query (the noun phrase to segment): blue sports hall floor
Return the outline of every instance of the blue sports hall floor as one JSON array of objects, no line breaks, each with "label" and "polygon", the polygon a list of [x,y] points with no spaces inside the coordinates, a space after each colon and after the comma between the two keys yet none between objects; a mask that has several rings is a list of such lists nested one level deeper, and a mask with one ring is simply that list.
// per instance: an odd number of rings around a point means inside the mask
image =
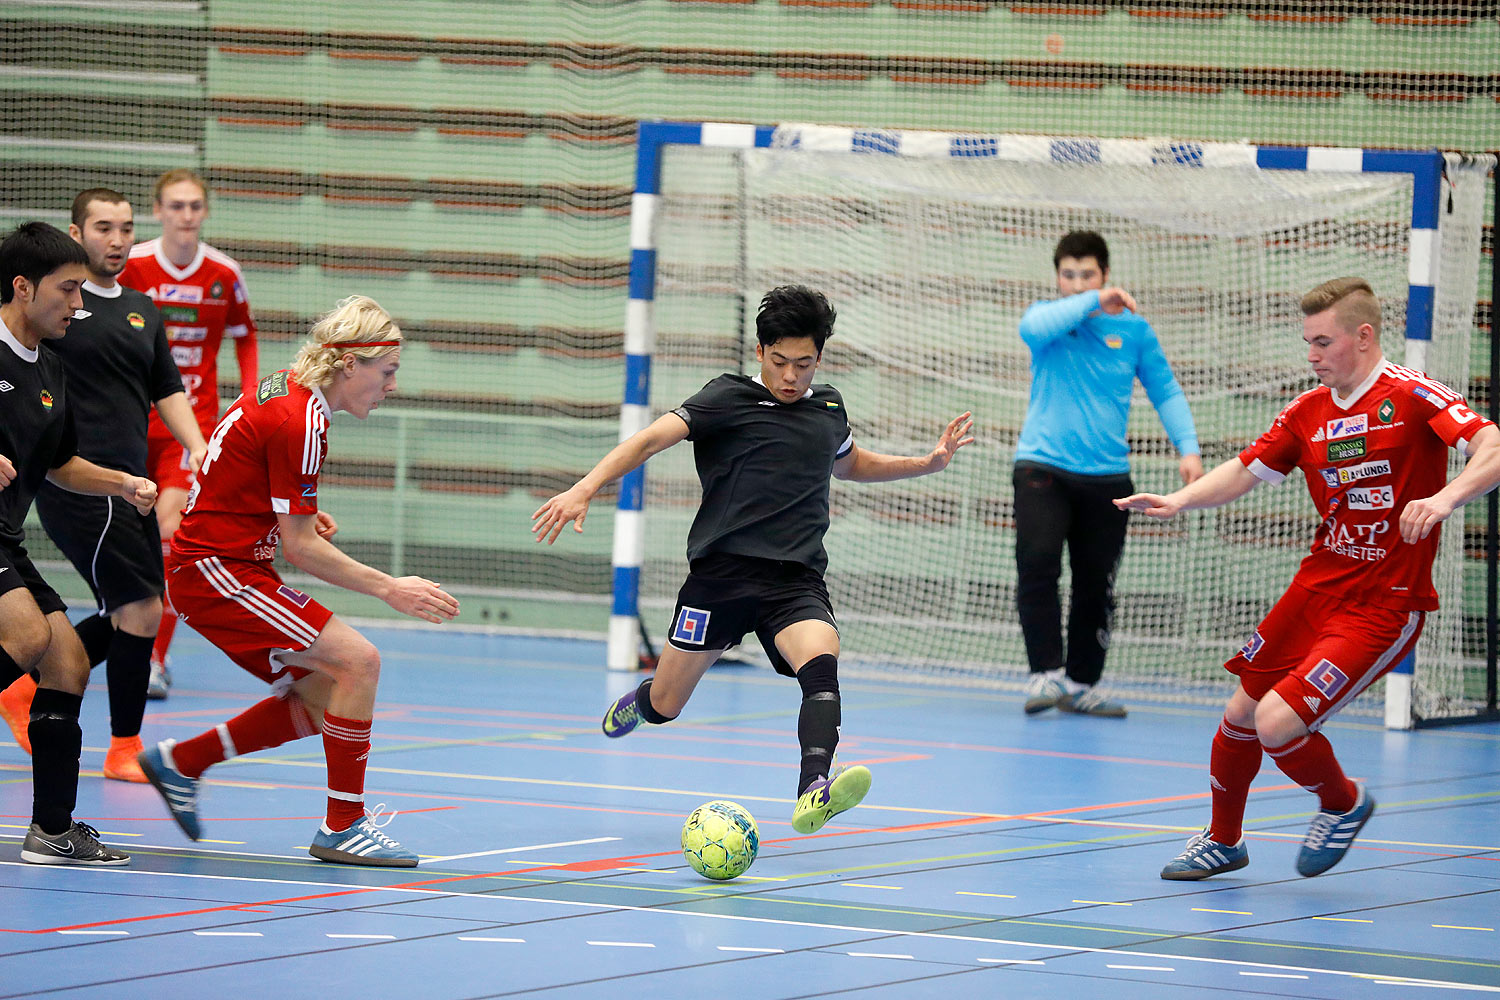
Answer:
[{"label": "blue sports hall floor", "polygon": [[[1315,801],[1268,766],[1251,792],[1248,869],[1201,883],[1164,883],[1157,872],[1208,815],[1206,755],[1218,712],[1134,703],[1128,720],[1022,715],[1018,694],[845,680],[842,761],[869,765],[875,780],[867,802],[808,837],[789,828],[796,771],[797,685],[762,668],[714,668],[680,722],[609,742],[599,732],[601,710],[638,678],[604,672],[600,643],[372,626],[385,660],[366,798],[390,822],[387,831],[424,857],[417,870],[367,870],[319,863],[305,853],[324,806],[321,743],[308,740],[214,768],[201,806],[206,839],[193,845],[174,827],[153,790],[99,777],[108,732],[102,670],[85,702],[83,775],[77,814],[134,855],[129,868],[85,870],[24,865],[17,855],[30,807],[29,763],[14,743],[0,743],[0,998],[297,997],[421,998],[658,996],[960,998],[1390,997],[1500,993],[1500,725],[1395,733],[1365,723],[1336,723],[1327,730],[1350,773],[1367,781],[1380,806],[1348,858],[1323,878],[1299,879],[1292,862]],[[144,737],[190,737],[262,697],[262,689],[185,628],[173,652],[177,685],[168,701],[150,703]],[[724,884],[695,876],[676,847],[683,816],[708,799],[731,798],[755,813],[764,842],[749,874]]]}]

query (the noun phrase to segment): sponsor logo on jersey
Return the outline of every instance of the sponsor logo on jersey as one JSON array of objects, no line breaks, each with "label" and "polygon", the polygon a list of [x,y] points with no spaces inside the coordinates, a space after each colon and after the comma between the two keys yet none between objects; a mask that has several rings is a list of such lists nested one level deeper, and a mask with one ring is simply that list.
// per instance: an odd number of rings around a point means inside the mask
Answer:
[{"label": "sponsor logo on jersey", "polygon": [[1369,524],[1338,524],[1329,531],[1325,539],[1325,546],[1334,553],[1357,561],[1376,562],[1385,558],[1388,554],[1386,549],[1376,543],[1390,528],[1388,521],[1383,520]]},{"label": "sponsor logo on jersey", "polygon": [[1327,422],[1327,436],[1329,440],[1335,440],[1352,437],[1367,432],[1367,415],[1362,413],[1346,417],[1333,419]]},{"label": "sponsor logo on jersey", "polygon": [[1319,427],[1309,439],[1311,443],[1322,443],[1325,439],[1325,431],[1323,427]]},{"label": "sponsor logo on jersey", "polygon": [[706,631],[711,615],[711,611],[683,606],[680,610],[674,625],[671,637],[673,641],[702,646],[706,637]]},{"label": "sponsor logo on jersey", "polygon": [[258,404],[263,404],[272,398],[289,395],[288,375],[287,371],[278,371],[267,376],[261,380],[257,387],[256,395]]},{"label": "sponsor logo on jersey", "polygon": [[183,326],[171,325],[168,329],[168,336],[171,341],[189,343],[206,341],[209,329],[205,326]]},{"label": "sponsor logo on jersey", "polygon": [[277,588],[277,594],[300,608],[305,608],[311,599],[308,595],[283,584]]},{"label": "sponsor logo on jersey", "polygon": [[127,314],[126,319],[130,326],[139,331],[145,329],[145,319],[143,315],[138,312],[133,311]]},{"label": "sponsor logo on jersey", "polygon": [[157,287],[155,298],[159,301],[169,303],[184,303],[197,304],[202,301],[202,289],[197,286],[163,283]]},{"label": "sponsor logo on jersey", "polygon": [[1414,384],[1411,387],[1413,393],[1428,401],[1439,408],[1444,408],[1448,405],[1447,401],[1420,385]]},{"label": "sponsor logo on jersey", "polygon": [[7,381],[0,380],[0,392],[6,392],[10,391],[15,387]]},{"label": "sponsor logo on jersey", "polygon": [[1355,438],[1331,441],[1327,445],[1327,460],[1331,462],[1340,462],[1362,457],[1367,454],[1366,439],[1363,435]]},{"label": "sponsor logo on jersey", "polygon": [[1347,506],[1351,509],[1358,510],[1370,510],[1391,509],[1394,505],[1394,498],[1393,487],[1388,484],[1364,488],[1353,487],[1349,489],[1346,495]]},{"label": "sponsor logo on jersey", "polygon": [[761,400],[757,401],[757,405],[768,406],[774,406],[779,405],[773,400]]},{"label": "sponsor logo on jersey", "polygon": [[1252,662],[1264,644],[1264,639],[1257,629],[1248,641],[1240,650],[1239,655],[1244,658],[1247,662]]},{"label": "sponsor logo on jersey", "polygon": [[52,410],[54,405],[54,398],[48,390],[43,389],[40,394],[40,400],[44,409],[48,411]]},{"label": "sponsor logo on jersey", "polygon": [[171,351],[172,358],[179,368],[188,367],[198,367],[203,361],[203,348],[199,346],[172,346]]},{"label": "sponsor logo on jersey", "polygon": [[209,293],[212,299],[218,299],[222,297],[224,292],[224,287],[221,281],[216,281],[210,286]]},{"label": "sponsor logo on jersey", "polygon": [[163,304],[159,309],[165,323],[173,324],[195,324],[198,319],[199,311],[196,307],[188,306],[176,306]]},{"label": "sponsor logo on jersey", "polygon": [[1321,660],[1308,671],[1306,678],[1311,685],[1329,699],[1334,699],[1349,681],[1349,677],[1331,661],[1325,658]]},{"label": "sponsor logo on jersey", "polygon": [[301,497],[304,499],[314,499],[317,495],[317,489],[316,484],[301,484]]},{"label": "sponsor logo on jersey", "polygon": [[1123,338],[1118,335],[1110,334],[1103,339],[1106,346],[1115,350],[1121,349],[1123,345]]},{"label": "sponsor logo on jersey", "polygon": [[1377,419],[1384,424],[1390,424],[1395,416],[1395,405],[1393,399],[1387,398],[1381,402],[1376,412]]},{"label": "sponsor logo on jersey", "polygon": [[1386,460],[1376,460],[1342,468],[1324,468],[1319,470],[1328,488],[1334,488],[1361,480],[1391,474],[1391,463]]}]

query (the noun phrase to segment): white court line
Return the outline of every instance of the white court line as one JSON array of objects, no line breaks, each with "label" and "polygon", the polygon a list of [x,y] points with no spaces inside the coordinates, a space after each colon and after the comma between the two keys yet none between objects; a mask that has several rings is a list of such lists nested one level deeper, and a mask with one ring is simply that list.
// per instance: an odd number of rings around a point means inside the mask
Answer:
[{"label": "white court line", "polygon": [[856,952],[846,952],[846,954],[852,957],[860,957],[886,959],[913,960],[914,956],[907,954]]},{"label": "white court line", "polygon": [[585,943],[592,946],[608,947],[643,948],[655,948],[654,943],[644,942],[604,941],[589,940]]},{"label": "white court line", "polygon": [[507,854],[553,848],[575,846],[617,841],[622,838],[616,837],[599,837],[588,839],[493,850],[447,856],[423,857],[424,863],[440,862],[488,856]]},{"label": "white court line", "polygon": [[215,937],[236,937],[259,938],[264,936],[262,932],[208,931],[199,930],[191,932],[196,936]]},{"label": "white court line", "polygon": [[329,933],[324,936],[330,939],[365,940],[395,940],[396,935],[386,934],[355,934]]},{"label": "white court line", "polygon": [[1310,978],[1306,975],[1245,971],[1241,970],[1238,975],[1251,977],[1272,978],[1298,980],[1306,980]]},{"label": "white court line", "polygon": [[981,957],[976,960],[980,963],[987,964],[1030,965],[1041,966],[1047,964],[1043,961],[1033,960],[990,958],[985,958]]},{"label": "white court line", "polygon": [[1162,972],[1175,972],[1175,968],[1159,966],[1130,965],[1116,964],[1107,964],[1107,968],[1121,970],[1153,971]]},{"label": "white court line", "polygon": [[491,937],[485,936],[460,936],[457,940],[468,942],[509,943],[526,943],[525,939],[519,938]]},{"label": "white court line", "polygon": [[718,946],[717,950],[728,952],[750,953],[763,954],[785,954],[784,949],[734,946]]},{"label": "white court line", "polygon": [[57,934],[67,935],[90,936],[128,936],[129,932],[121,930],[58,930]]},{"label": "white court line", "polygon": [[[691,911],[512,895],[497,896],[404,886],[363,886],[306,880],[272,879],[213,874],[145,871],[140,869],[99,867],[86,869],[92,877],[124,876],[198,879],[303,886],[350,892],[391,892],[412,895],[477,899],[499,904],[518,903],[575,908],[602,912],[633,913],[750,923],[771,926],[794,927],[974,943],[989,947],[1005,946],[1118,956],[1118,949],[1083,946],[1072,943],[1026,941],[890,928]],[[1326,975],[1398,985],[1418,985],[1500,995],[1500,987],[1408,977],[1377,977],[1364,972],[1191,955],[1132,951],[1138,957],[1211,965]],[[0,861],[0,867],[36,868],[28,862]],[[267,905],[253,900],[238,905]]]}]

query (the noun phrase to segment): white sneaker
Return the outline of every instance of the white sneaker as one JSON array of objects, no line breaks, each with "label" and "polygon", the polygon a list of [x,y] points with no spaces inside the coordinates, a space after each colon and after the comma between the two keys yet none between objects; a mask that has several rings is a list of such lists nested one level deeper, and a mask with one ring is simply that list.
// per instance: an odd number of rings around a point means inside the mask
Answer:
[{"label": "white sneaker", "polygon": [[170,669],[166,661],[159,661],[152,659],[150,666],[150,673],[147,690],[147,700],[163,700],[167,698],[171,685]]},{"label": "white sneaker", "polygon": [[1032,673],[1026,689],[1027,697],[1024,706],[1025,714],[1032,715],[1053,708],[1067,692],[1063,684],[1053,672]]}]

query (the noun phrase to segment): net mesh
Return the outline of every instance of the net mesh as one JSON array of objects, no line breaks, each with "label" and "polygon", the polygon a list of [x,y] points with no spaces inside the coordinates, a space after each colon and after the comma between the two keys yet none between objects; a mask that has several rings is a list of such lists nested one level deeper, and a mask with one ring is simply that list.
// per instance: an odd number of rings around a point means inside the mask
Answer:
[{"label": "net mesh", "polygon": [[[465,619],[601,631],[610,587],[610,494],[596,503],[587,532],[547,550],[533,546],[524,525],[539,501],[579,477],[617,436],[636,120],[652,117],[1114,136],[1176,135],[1264,143],[1481,149],[1494,145],[1496,19],[1492,3],[1199,3],[1170,0],[1022,3],[958,0],[418,0],[395,5],[341,0],[33,0],[0,4],[0,217],[64,223],[72,195],[98,183],[120,189],[134,201],[142,239],[157,235],[149,212],[152,181],[166,168],[197,167],[214,187],[204,237],[239,260],[262,328],[262,369],[288,364],[312,318],[352,291],[370,294],[393,311],[410,338],[400,393],[363,425],[338,417],[324,497],[342,523],[341,544],[383,568],[422,573],[466,594]],[[321,590],[339,613],[390,613],[378,602]],[[1487,327],[1491,285],[1483,274],[1472,314]],[[716,297],[702,302],[704,328],[726,308]],[[47,562],[57,558],[33,523],[32,540]],[[73,598],[81,581],[54,572]]]},{"label": "net mesh", "polygon": [[[1313,385],[1300,339],[1300,294],[1321,281],[1355,272],[1367,277],[1383,301],[1385,353],[1403,359],[1412,183],[1409,176],[1194,168],[1179,163],[1188,144],[1160,144],[1165,153],[1136,167],[1049,162],[1049,140],[1010,140],[1007,149],[1042,162],[978,158],[924,159],[786,148],[816,129],[780,129],[777,148],[741,152],[688,147],[668,149],[658,227],[658,344],[652,392],[660,410],[670,409],[720,370],[754,370],[753,306],[765,289],[792,281],[826,292],[841,314],[819,377],[841,388],[859,446],[891,454],[925,454],[947,420],[966,409],[976,414],[978,440],[942,475],[882,485],[834,483],[828,583],[840,617],[843,659],[863,666],[970,679],[1020,679],[1026,662],[1016,617],[1011,469],[1030,386],[1029,354],[1015,331],[1027,305],[1056,295],[1051,256],[1057,238],[1071,229],[1094,229],[1111,243],[1111,282],[1129,289],[1156,330],[1192,408],[1207,466],[1232,457],[1255,438],[1295,394]],[[1257,490],[1231,507],[1188,514],[1166,524],[1136,519],[1119,575],[1110,680],[1166,695],[1220,693],[1223,659],[1241,644],[1291,579],[1317,521],[1296,475],[1290,485]],[[643,593],[649,606],[669,608],[684,571],[684,538],[700,494],[689,452],[654,457],[648,473]],[[1137,488],[1166,493],[1178,483],[1177,455],[1139,385],[1128,430]],[[1473,284],[1460,281],[1445,291],[1428,367],[1436,377],[1463,386],[1468,362]],[[1421,689],[1440,699],[1462,694],[1462,651],[1462,600],[1428,626]],[[1453,231],[1476,232],[1485,174],[1454,164]],[[1439,575],[1453,596],[1462,593],[1462,531],[1453,531],[1444,547]],[[1445,250],[1444,268],[1474,274],[1476,242],[1459,238]]]}]

